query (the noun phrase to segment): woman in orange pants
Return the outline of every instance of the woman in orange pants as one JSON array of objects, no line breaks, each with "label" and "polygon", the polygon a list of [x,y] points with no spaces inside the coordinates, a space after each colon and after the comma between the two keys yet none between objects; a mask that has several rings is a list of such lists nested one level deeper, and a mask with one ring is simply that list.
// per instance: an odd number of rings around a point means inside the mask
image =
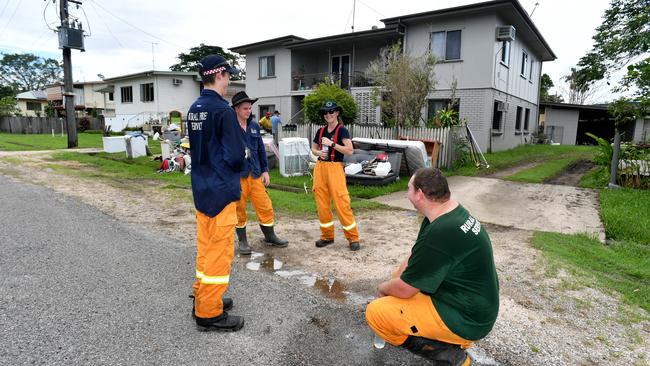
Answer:
[{"label": "woman in orange pants", "polygon": [[350,204],[350,198],[346,183],[346,179],[343,167],[343,156],[353,154],[353,148],[349,131],[343,126],[339,116],[343,109],[333,101],[327,101],[319,112],[328,124],[318,130],[312,144],[312,151],[318,158],[314,172],[314,179],[313,190],[319,217],[321,233],[320,239],[315,243],[317,247],[324,247],[334,242],[334,224],[331,206],[333,200],[336,212],[343,229],[345,236],[349,243],[350,250],[355,251],[360,249],[359,236],[356,222]]}]

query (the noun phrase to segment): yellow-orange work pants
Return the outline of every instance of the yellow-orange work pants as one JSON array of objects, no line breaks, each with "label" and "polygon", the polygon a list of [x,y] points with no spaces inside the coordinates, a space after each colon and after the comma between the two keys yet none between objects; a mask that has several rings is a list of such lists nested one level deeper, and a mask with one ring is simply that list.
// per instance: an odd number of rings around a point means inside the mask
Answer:
[{"label": "yellow-orange work pants", "polygon": [[333,200],[336,212],[344,231],[344,235],[349,242],[359,242],[358,228],[350,205],[350,196],[347,188],[345,175],[342,163],[338,162],[326,162],[318,161],[315,165],[313,190],[319,217],[321,233],[321,239],[326,240],[330,240],[334,239],[334,225],[331,204]]},{"label": "yellow-orange work pants", "polygon": [[234,256],[234,230],[236,222],[236,202],[228,204],[216,217],[209,217],[200,212],[196,213],[197,223],[197,247],[196,270],[196,280],[193,287],[195,299],[195,315],[200,318],[211,318],[223,314],[223,306],[222,297],[228,288],[231,266]]},{"label": "yellow-orange work pants", "polygon": [[[417,336],[457,345],[464,349],[468,348],[474,343],[455,334],[448,328],[440,317],[430,297],[418,291],[413,297],[406,299],[390,296],[385,296],[374,300],[366,307],[366,319],[369,326],[375,333],[394,346],[401,346],[409,336]],[[468,359],[463,366],[470,365]],[[397,272],[393,272],[393,277],[397,277]]]},{"label": "yellow-orange work pants", "polygon": [[254,179],[251,173],[247,178],[240,178],[241,188],[241,197],[237,204],[237,228],[246,228],[247,219],[246,206],[249,199],[250,198],[256,213],[258,221],[262,226],[274,226],[274,212],[272,207],[272,203],[269,197],[261,177]]}]

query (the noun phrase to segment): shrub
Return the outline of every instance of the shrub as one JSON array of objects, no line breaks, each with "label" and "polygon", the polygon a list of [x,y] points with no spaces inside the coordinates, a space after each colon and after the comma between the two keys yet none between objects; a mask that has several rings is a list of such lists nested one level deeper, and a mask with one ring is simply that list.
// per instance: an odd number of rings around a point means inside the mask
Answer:
[{"label": "shrub", "polygon": [[303,104],[305,116],[307,120],[313,123],[321,123],[325,120],[317,113],[326,101],[335,101],[343,110],[340,116],[344,123],[349,124],[355,122],[358,112],[358,108],[353,97],[340,87],[338,84],[320,83],[313,92],[304,98]]},{"label": "shrub", "polygon": [[80,132],[84,132],[90,128],[90,121],[88,117],[82,117],[79,121],[78,129]]}]

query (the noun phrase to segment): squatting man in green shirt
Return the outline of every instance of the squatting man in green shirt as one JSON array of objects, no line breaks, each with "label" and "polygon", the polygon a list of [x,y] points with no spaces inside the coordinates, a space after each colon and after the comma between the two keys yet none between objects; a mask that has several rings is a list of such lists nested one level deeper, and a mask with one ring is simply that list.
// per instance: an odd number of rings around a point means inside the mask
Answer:
[{"label": "squatting man in green shirt", "polygon": [[366,320],[375,333],[394,346],[401,346],[419,355],[446,365],[465,366],[470,365],[470,359],[465,351],[472,343],[485,337],[491,330],[497,317],[499,304],[499,288],[491,244],[487,231],[463,206],[451,198],[447,180],[437,168],[423,168],[415,172],[408,185],[408,199],[424,218],[410,255],[394,273],[393,278],[378,285],[378,297],[366,307]]}]

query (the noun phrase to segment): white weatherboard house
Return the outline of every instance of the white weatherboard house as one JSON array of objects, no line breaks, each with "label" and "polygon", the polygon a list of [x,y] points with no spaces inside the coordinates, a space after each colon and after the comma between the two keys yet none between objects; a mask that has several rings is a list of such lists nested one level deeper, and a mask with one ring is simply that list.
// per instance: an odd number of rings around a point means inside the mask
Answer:
[{"label": "white weatherboard house", "polygon": [[16,96],[17,106],[21,113],[23,115],[27,117],[36,117],[45,116],[44,110],[47,104],[47,100],[45,91],[39,90],[34,90],[21,93]]},{"label": "white weatherboard house", "polygon": [[[111,127],[113,131],[118,131],[126,127],[138,127],[149,121],[158,121],[168,117],[170,112],[176,111],[181,113],[183,121],[190,106],[199,97],[202,86],[197,72],[151,71],[147,71],[138,73],[104,79],[106,86],[100,90],[105,94],[107,110],[112,107],[114,112],[105,116],[105,125]],[[228,101],[235,92],[245,89],[242,82],[231,82],[228,93],[224,96]]]},{"label": "white weatherboard house", "polygon": [[381,48],[401,40],[406,52],[415,56],[431,51],[439,60],[435,68],[437,87],[428,97],[428,105],[422,116],[428,119],[450,99],[452,81],[457,80],[457,98],[460,118],[466,120],[482,150],[487,151],[505,150],[529,140],[531,133],[537,130],[540,79],[542,62],[553,61],[556,57],[532,21],[517,0],[497,0],[487,2],[383,19],[384,28],[337,35],[307,40],[293,35],[234,47],[232,51],[245,55],[247,72],[246,91],[250,96],[260,98],[254,113],[261,116],[264,111],[277,109],[282,112],[284,121],[302,121],[301,105],[305,95],[309,94],[315,84],[328,78],[338,80],[355,98],[360,108],[359,123],[380,123],[380,112],[371,99],[372,81],[364,74],[370,62],[377,57]]}]

